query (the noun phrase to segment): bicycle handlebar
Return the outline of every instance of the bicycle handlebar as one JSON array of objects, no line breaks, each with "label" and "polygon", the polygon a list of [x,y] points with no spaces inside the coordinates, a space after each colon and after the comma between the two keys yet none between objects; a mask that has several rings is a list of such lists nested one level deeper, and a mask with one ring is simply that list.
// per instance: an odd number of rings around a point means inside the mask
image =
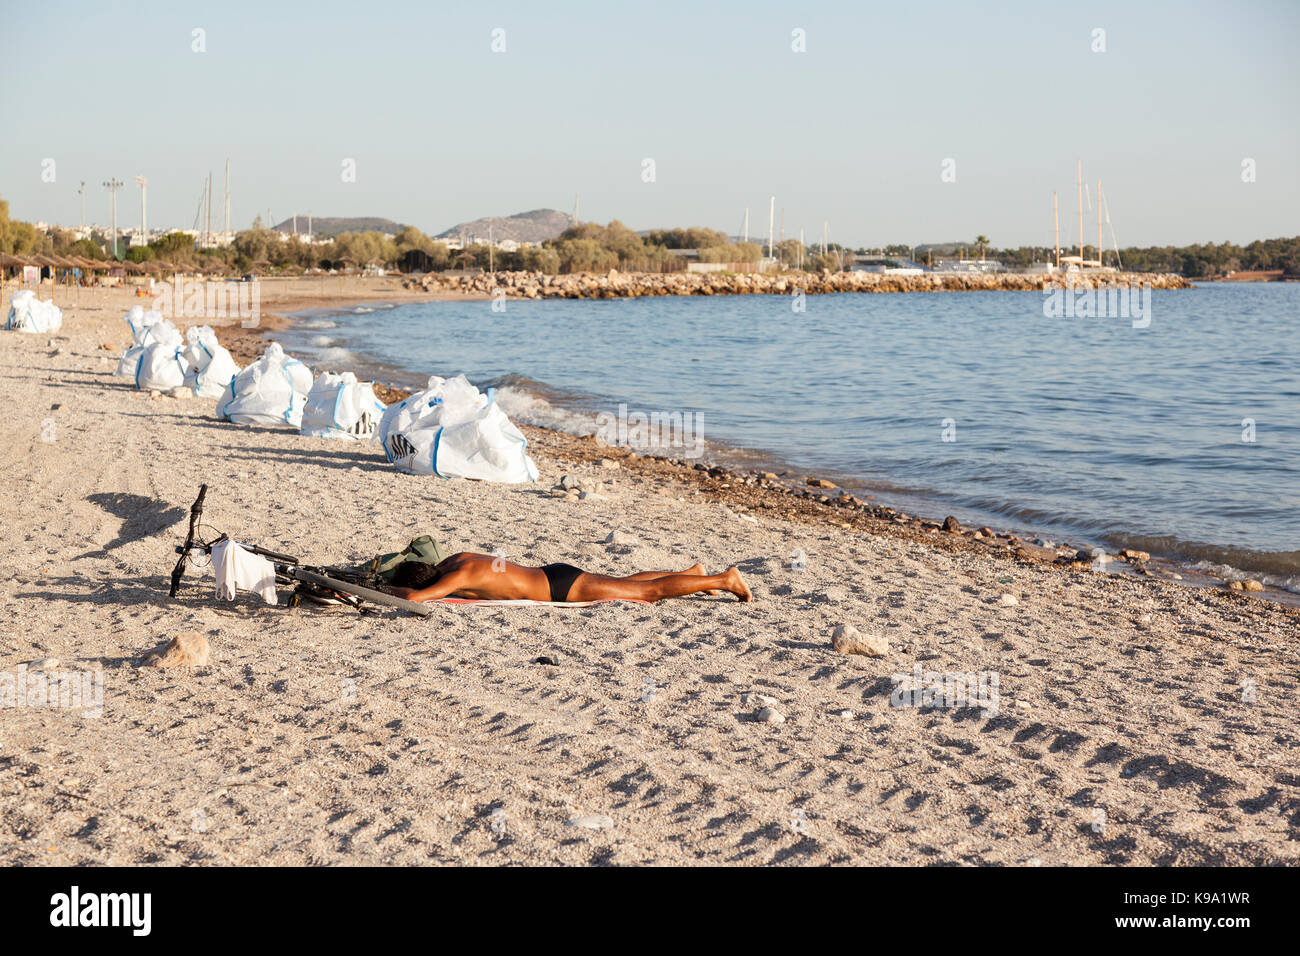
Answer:
[{"label": "bicycle handlebar", "polygon": [[187,536],[179,558],[172,572],[169,596],[174,598],[186,569],[189,554],[195,543],[195,535],[202,515],[203,507],[208,485],[201,484],[198,496],[190,509],[190,520]]}]

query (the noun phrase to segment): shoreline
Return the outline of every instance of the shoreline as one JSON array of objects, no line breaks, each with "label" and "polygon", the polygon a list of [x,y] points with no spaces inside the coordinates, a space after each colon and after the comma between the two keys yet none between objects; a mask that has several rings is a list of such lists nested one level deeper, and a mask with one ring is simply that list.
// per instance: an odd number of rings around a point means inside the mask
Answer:
[{"label": "shoreline", "polygon": [[[0,520],[9,532],[0,559],[0,674],[99,674],[102,709],[3,703],[6,732],[0,746],[0,860],[9,865],[494,864],[1297,865],[1296,820],[1297,612],[1235,592],[1194,590],[1154,576],[1105,575],[1029,560],[998,543],[819,499],[836,489],[803,487],[812,498],[612,449],[568,434],[531,430],[540,482],[519,486],[399,475],[369,448],[273,427],[241,427],[215,420],[213,401],[142,393],[112,374],[126,337],[123,300],[71,311],[56,335],[0,335],[0,436],[13,451],[0,465]],[[750,604],[704,595],[652,605],[439,607],[432,618],[263,605],[253,594],[217,602],[211,577],[196,567],[175,600],[167,597],[170,570],[199,483],[210,484],[203,529],[323,562],[354,562],[429,532],[452,549],[497,552],[531,566],[565,560],[601,573],[737,565],[757,598]],[[203,635],[212,653],[201,666],[146,667],[144,652],[185,631]],[[900,687],[983,674],[997,692],[978,701],[899,697]],[[873,638],[883,657],[842,654],[833,635],[843,625]],[[549,491],[566,473],[596,492],[583,500]]]},{"label": "shoreline", "polygon": [[[735,467],[724,463],[700,463],[667,455],[643,454],[554,428],[517,422],[533,447],[551,448],[566,461],[590,463],[604,457],[619,460],[625,467],[657,478],[671,480],[705,498],[753,514],[780,514],[793,520],[858,528],[928,545],[952,538],[974,549],[1007,554],[1021,564],[1049,565],[1075,572],[1092,565],[1094,543],[1069,544],[1069,532],[1046,533],[1027,528],[1020,534],[960,520],[952,515],[921,515],[872,500],[877,494],[852,491],[834,486],[819,490],[802,484],[806,481],[828,481],[781,459],[778,474],[762,468]],[[1102,549],[1107,561],[1101,573],[1167,580],[1193,588],[1236,591],[1238,586],[1284,607],[1300,610],[1300,593],[1266,584],[1262,591],[1253,590],[1257,577],[1272,574],[1234,567],[1243,577],[1235,579],[1194,567],[1191,561],[1171,556],[1135,551],[1148,557],[1131,560],[1121,556],[1129,549]],[[307,308],[295,311],[302,299],[278,305],[257,330],[228,325],[217,329],[220,340],[242,366],[260,357],[268,336],[291,328],[307,313],[334,312],[347,316],[346,306],[365,304],[408,304],[410,300],[380,300],[359,296],[345,296],[320,302],[314,299]],[[388,405],[404,399],[414,390],[394,382],[374,383],[377,396]],[[475,296],[443,293],[413,301],[454,301]],[[1063,535],[1066,540],[1043,547]]]}]

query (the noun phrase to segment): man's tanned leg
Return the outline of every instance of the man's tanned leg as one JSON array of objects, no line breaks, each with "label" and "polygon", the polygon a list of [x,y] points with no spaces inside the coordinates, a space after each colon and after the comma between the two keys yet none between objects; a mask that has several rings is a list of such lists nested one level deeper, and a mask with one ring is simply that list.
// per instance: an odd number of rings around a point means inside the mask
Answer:
[{"label": "man's tanned leg", "polygon": [[726,590],[742,601],[752,601],[752,594],[735,567],[717,575],[674,574],[643,580],[611,577],[587,573],[578,577],[570,591],[569,599],[575,601],[625,599],[653,602],[667,598],[683,596],[703,591]]}]

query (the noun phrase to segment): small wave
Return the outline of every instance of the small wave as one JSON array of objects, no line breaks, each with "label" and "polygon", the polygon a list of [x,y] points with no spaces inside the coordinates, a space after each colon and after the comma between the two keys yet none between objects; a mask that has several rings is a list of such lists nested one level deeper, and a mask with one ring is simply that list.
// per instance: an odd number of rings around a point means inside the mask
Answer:
[{"label": "small wave", "polygon": [[363,306],[359,306],[352,310],[354,314],[365,314],[372,313],[376,309]]},{"label": "small wave", "polygon": [[1244,580],[1253,576],[1264,585],[1293,593],[1300,594],[1300,575],[1272,574],[1261,572],[1247,573],[1236,567],[1207,560],[1202,560],[1188,566],[1191,570],[1230,581]]},{"label": "small wave", "polygon": [[313,330],[337,328],[339,323],[328,319],[320,318],[305,320],[298,324],[300,328]]},{"label": "small wave", "polygon": [[1118,548],[1127,547],[1167,556],[1186,562],[1190,567],[1201,568],[1231,579],[1255,577],[1267,584],[1271,581],[1280,582],[1274,585],[1291,589],[1285,582],[1300,583],[1300,551],[1272,552],[1186,541],[1173,536],[1122,535],[1107,540]]},{"label": "small wave", "polygon": [[316,361],[317,365],[341,367],[346,363],[355,362],[356,356],[347,349],[339,347],[329,347],[322,350],[317,356]]},{"label": "small wave", "polygon": [[335,340],[329,336],[323,335],[319,335],[311,338],[310,343],[313,347],[324,348],[333,345]]},{"label": "small wave", "polygon": [[583,436],[593,434],[596,430],[596,421],[593,415],[568,410],[552,404],[543,397],[524,388],[514,385],[496,386],[496,402],[512,421]]}]

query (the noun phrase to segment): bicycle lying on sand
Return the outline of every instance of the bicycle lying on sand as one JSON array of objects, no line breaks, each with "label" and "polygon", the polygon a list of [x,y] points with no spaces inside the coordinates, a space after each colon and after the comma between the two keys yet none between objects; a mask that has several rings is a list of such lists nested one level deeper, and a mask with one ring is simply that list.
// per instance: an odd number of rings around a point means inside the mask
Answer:
[{"label": "bicycle lying on sand", "polygon": [[[425,617],[433,614],[433,607],[405,600],[376,589],[380,577],[370,569],[307,565],[294,556],[239,542],[243,549],[273,562],[277,587],[293,588],[286,606],[296,607],[305,602],[324,606],[345,605],[353,607],[361,613],[373,613],[376,609],[367,605],[383,605]],[[180,556],[171,574],[170,598],[176,597],[193,551],[198,550],[210,556],[213,547],[229,539],[224,533],[208,541],[202,540],[202,514],[208,486],[203,484],[190,510],[190,521],[185,543],[175,549]]]}]

